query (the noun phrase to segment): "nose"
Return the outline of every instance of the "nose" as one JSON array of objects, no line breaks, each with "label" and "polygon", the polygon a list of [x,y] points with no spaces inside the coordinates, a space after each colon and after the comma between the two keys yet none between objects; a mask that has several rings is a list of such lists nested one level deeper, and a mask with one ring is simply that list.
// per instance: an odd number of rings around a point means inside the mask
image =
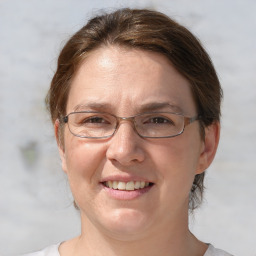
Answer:
[{"label": "nose", "polygon": [[112,161],[116,161],[120,164],[124,166],[128,166],[133,164],[137,162],[138,163],[142,162],[145,158],[145,152],[143,149],[143,139],[138,135],[134,129],[132,122],[127,122],[127,120],[120,122],[119,126],[116,131],[112,138],[110,139],[108,148],[106,154],[107,158]]}]

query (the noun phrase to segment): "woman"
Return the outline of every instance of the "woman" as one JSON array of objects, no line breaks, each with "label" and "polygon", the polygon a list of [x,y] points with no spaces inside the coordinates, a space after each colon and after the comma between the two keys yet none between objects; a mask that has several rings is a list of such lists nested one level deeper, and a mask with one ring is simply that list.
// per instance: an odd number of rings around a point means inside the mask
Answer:
[{"label": "woman", "polygon": [[220,106],[222,91],[216,73],[209,57],[196,38],[185,28],[161,13],[148,10],[121,9],[115,12],[93,18],[67,42],[59,56],[57,70],[53,78],[47,98],[47,102],[54,127],[63,169],[67,175],[76,205],[81,215],[81,235],[71,240],[49,247],[42,251],[29,255],[65,256],[78,255],[133,255],[190,256],[231,255],[199,240],[188,230],[188,212],[200,204],[203,191],[204,172],[212,162],[218,145],[220,129]]}]

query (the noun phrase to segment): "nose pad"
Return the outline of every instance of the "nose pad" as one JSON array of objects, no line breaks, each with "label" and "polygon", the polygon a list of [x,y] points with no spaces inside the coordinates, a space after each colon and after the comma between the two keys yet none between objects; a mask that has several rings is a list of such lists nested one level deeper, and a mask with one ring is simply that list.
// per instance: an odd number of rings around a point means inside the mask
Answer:
[{"label": "nose pad", "polygon": [[117,117],[118,120],[116,121],[118,122],[116,130],[118,130],[120,125],[124,122],[124,123],[128,122],[132,127],[137,134],[137,131],[135,127],[135,121],[134,116],[130,116],[132,117]]},{"label": "nose pad", "polygon": [[109,145],[106,154],[107,158],[112,161],[116,161],[125,166],[129,165],[135,162],[141,162],[144,160],[145,156],[144,149],[143,151],[142,144],[142,138],[138,135],[134,126],[133,122],[124,122],[120,121],[118,126],[114,135],[109,141]]}]

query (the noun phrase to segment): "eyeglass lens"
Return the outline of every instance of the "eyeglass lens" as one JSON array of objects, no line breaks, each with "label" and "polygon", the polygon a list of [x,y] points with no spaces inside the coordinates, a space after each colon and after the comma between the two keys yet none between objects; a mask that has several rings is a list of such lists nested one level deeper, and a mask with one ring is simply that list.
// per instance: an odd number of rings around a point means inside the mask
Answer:
[{"label": "eyeglass lens", "polygon": [[138,134],[143,137],[150,137],[154,138],[159,137],[168,137],[175,136],[183,132],[184,126],[184,116],[168,112],[150,113],[146,113],[138,115],[133,117],[125,118],[120,118],[113,115],[107,113],[93,112],[73,112],[68,115],[68,125],[70,130],[75,136],[91,138],[100,138],[109,137],[113,135],[118,127],[120,120],[124,119],[132,119],[135,128]]}]

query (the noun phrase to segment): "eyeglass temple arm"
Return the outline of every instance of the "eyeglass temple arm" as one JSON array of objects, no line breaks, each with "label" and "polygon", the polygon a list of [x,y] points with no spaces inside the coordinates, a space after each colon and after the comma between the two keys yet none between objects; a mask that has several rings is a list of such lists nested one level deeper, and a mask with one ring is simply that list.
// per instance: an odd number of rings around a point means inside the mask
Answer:
[{"label": "eyeglass temple arm", "polygon": [[191,118],[185,117],[185,121],[184,125],[186,126],[194,122],[195,121],[202,119],[201,118],[201,116],[196,116]]}]

